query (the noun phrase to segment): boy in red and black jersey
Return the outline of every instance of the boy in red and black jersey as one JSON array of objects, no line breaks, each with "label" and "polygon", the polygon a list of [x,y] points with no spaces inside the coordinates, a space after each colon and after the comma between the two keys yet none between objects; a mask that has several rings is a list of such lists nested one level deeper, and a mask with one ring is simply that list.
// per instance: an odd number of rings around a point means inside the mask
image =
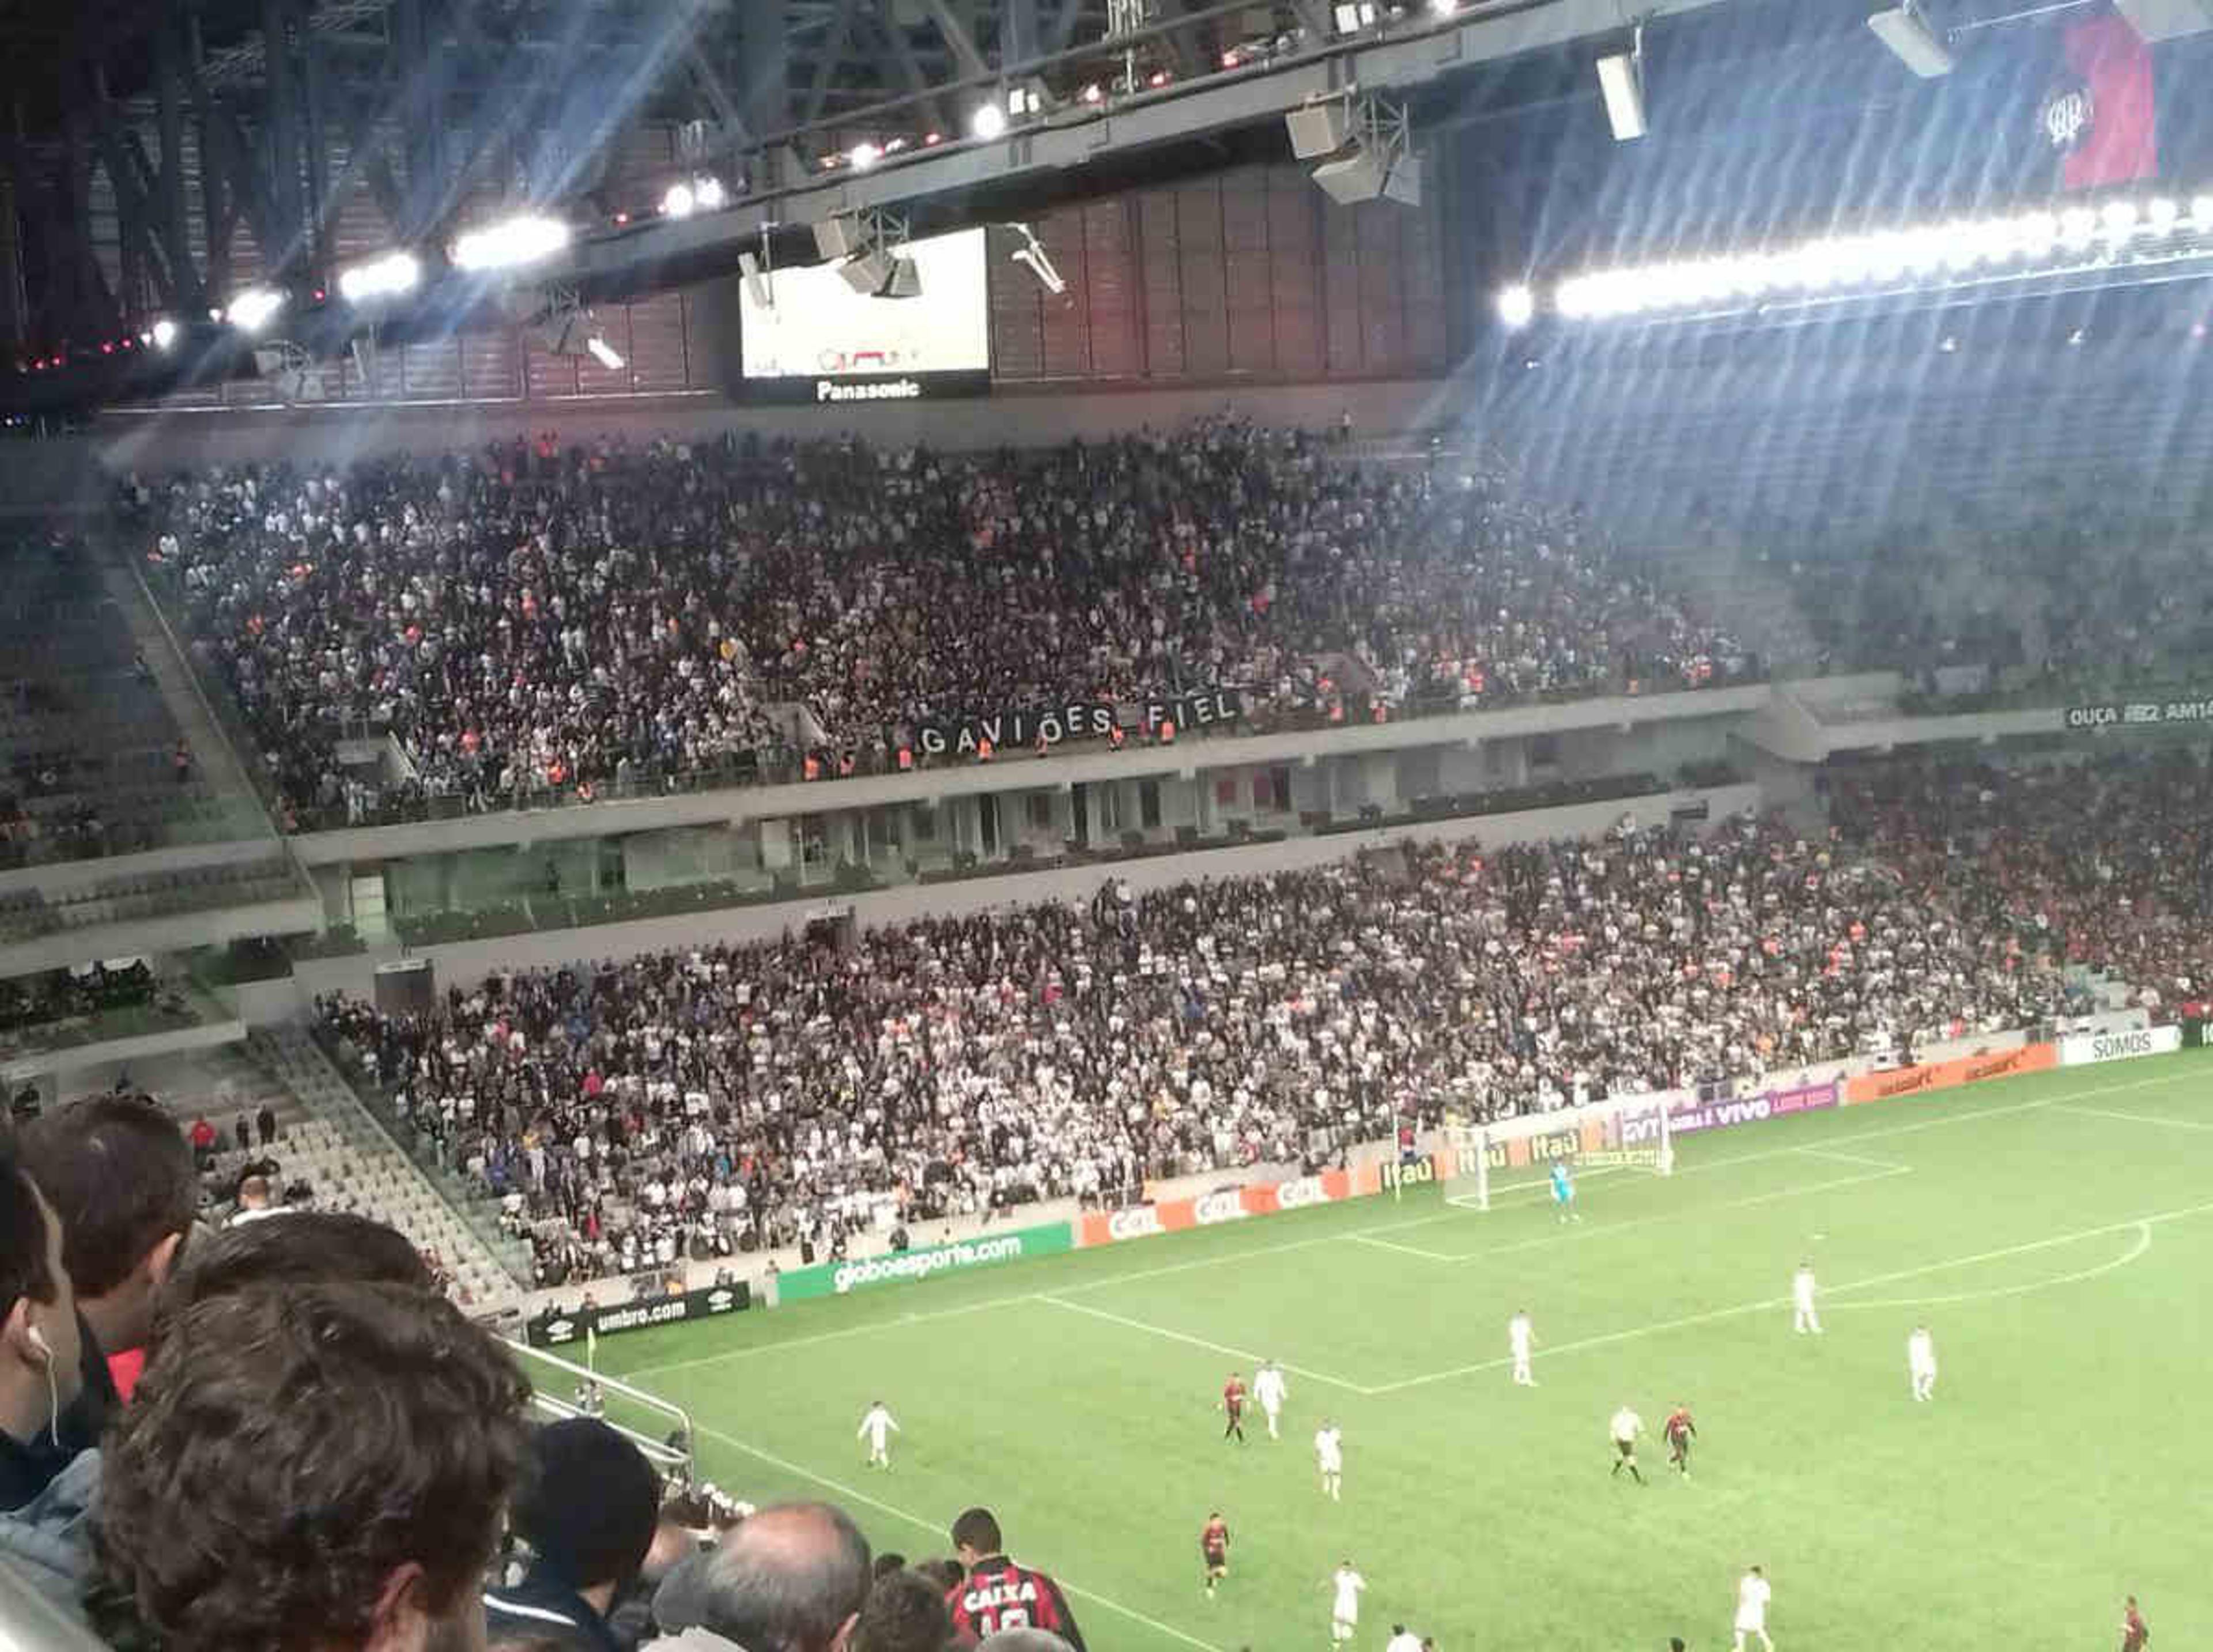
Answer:
[{"label": "boy in red and black jersey", "polygon": [[1686,1405],[1680,1400],[1663,1422],[1663,1436],[1667,1445],[1669,1463],[1677,1467],[1681,1475],[1687,1478],[1690,1449],[1697,1431]]},{"label": "boy in red and black jersey", "polygon": [[1205,1592],[1210,1598],[1214,1595],[1217,1582],[1227,1574],[1229,1536],[1226,1522],[1218,1510],[1211,1514],[1201,1534],[1202,1554],[1205,1570]]},{"label": "boy in red and black jersey", "polygon": [[989,1510],[977,1507],[961,1514],[950,1533],[954,1547],[967,1574],[963,1582],[948,1593],[947,1603],[962,1644],[972,1645],[1002,1630],[1033,1627],[1057,1634],[1077,1652],[1088,1651],[1062,1589],[1046,1574],[1014,1564],[1006,1555],[1000,1527]]},{"label": "boy in red and black jersey", "polygon": [[1234,1436],[1241,1444],[1245,1441],[1241,1421],[1247,1392],[1240,1372],[1234,1372],[1222,1390],[1222,1407],[1226,1413],[1228,1420],[1223,1437],[1225,1441]]}]

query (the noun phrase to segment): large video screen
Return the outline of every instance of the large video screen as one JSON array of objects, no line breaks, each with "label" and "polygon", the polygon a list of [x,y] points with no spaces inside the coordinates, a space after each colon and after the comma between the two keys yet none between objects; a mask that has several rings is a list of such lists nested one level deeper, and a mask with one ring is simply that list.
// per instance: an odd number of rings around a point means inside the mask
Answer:
[{"label": "large video screen", "polygon": [[856,292],[832,265],[775,270],[770,280],[772,305],[759,306],[749,284],[741,290],[742,371],[748,395],[824,403],[898,399],[978,393],[988,388],[990,368],[985,231],[978,229],[916,241],[899,250],[913,259],[921,279],[920,296],[896,300]]}]

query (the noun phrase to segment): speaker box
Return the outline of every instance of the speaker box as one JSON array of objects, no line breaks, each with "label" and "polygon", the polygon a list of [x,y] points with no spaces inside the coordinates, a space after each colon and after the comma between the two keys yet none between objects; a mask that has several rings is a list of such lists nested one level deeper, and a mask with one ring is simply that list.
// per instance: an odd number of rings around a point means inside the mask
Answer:
[{"label": "speaker box", "polygon": [[1389,172],[1386,158],[1374,151],[1363,149],[1344,158],[1326,162],[1316,168],[1312,175],[1314,182],[1335,202],[1344,205],[1377,199],[1383,192]]},{"label": "speaker box", "polygon": [[866,296],[883,292],[896,272],[896,262],[890,252],[876,247],[838,265],[838,275],[857,293]]},{"label": "speaker box", "polygon": [[1329,155],[1343,148],[1350,137],[1350,111],[1344,102],[1337,101],[1296,108],[1286,113],[1285,121],[1296,159],[1313,159]]},{"label": "speaker box", "polygon": [[847,257],[861,250],[865,243],[865,233],[858,221],[850,217],[837,217],[820,222],[811,226],[818,255],[824,261]]}]

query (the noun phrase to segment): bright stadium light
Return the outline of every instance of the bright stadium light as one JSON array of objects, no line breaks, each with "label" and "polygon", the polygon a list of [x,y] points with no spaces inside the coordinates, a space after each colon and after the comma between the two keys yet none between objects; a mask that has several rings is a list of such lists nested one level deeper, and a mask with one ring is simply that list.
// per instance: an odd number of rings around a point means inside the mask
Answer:
[{"label": "bright stadium light", "polygon": [[2078,207],[2069,210],[2061,215],[2058,241],[2062,247],[2087,247],[2095,237],[2099,220],[2097,213],[2088,207]]},{"label": "bright stadium light", "polygon": [[2213,228],[2213,194],[2201,194],[2193,198],[2191,205],[2191,216],[2202,230]]},{"label": "bright stadium light", "polygon": [[603,337],[594,334],[586,340],[586,350],[601,366],[612,371],[621,371],[625,364],[623,357],[612,347]]},{"label": "bright stadium light", "polygon": [[661,212],[664,216],[679,219],[689,216],[697,208],[697,201],[692,186],[686,182],[680,181],[671,186],[664,193],[660,204]]},{"label": "bright stadium light", "polygon": [[1006,131],[1008,119],[1005,112],[997,103],[988,101],[978,106],[972,113],[970,121],[971,132],[975,137],[987,141],[997,138]]},{"label": "bright stadium light", "polygon": [[2139,222],[2139,209],[2135,202],[2122,198],[2107,202],[2100,213],[2101,228],[2110,235],[2124,237],[2134,232]]},{"label": "bright stadium light", "polygon": [[395,252],[376,259],[341,271],[337,281],[340,293],[349,303],[358,304],[376,298],[399,296],[413,290],[420,280],[420,266],[417,259],[407,252]]},{"label": "bright stadium light", "polygon": [[164,317],[155,321],[150,330],[150,342],[160,350],[167,351],[174,346],[179,333],[177,324],[171,319]]},{"label": "bright stadium light", "polygon": [[480,271],[517,267],[537,262],[566,247],[572,235],[569,226],[560,221],[537,216],[526,216],[507,220],[460,235],[452,247],[454,265],[464,271]]},{"label": "bright stadium light", "polygon": [[718,178],[710,174],[704,174],[693,180],[693,192],[698,209],[704,211],[718,210],[727,204],[728,197],[725,186]]},{"label": "bright stadium light", "polygon": [[2149,201],[2145,210],[2145,226],[2153,234],[2172,234],[2177,227],[2179,216],[2179,206],[2172,198],[2159,197]]},{"label": "bright stadium light", "polygon": [[285,305],[285,295],[273,289],[257,286],[235,296],[228,308],[229,320],[236,328],[248,334],[259,333]]},{"label": "bright stadium light", "polygon": [[1501,321],[1509,330],[1518,330],[1529,325],[1535,314],[1535,297],[1530,287],[1521,283],[1505,287],[1497,296],[1497,307]]},{"label": "bright stadium light", "polygon": [[884,150],[875,143],[863,142],[854,146],[848,153],[849,164],[856,170],[865,170],[874,166],[883,155]]}]

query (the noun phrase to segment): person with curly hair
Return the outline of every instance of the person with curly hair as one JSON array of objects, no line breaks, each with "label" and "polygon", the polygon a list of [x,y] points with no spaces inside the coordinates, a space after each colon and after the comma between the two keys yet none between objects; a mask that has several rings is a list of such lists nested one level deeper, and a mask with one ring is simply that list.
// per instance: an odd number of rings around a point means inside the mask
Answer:
[{"label": "person with curly hair", "polygon": [[164,1324],[131,1404],[107,1439],[93,1544],[100,1574],[90,1600],[94,1624],[113,1646],[158,1645],[163,1652],[416,1652],[484,1643],[481,1588],[524,1454],[527,1384],[501,1346],[446,1301],[412,1285],[322,1280],[242,1289],[192,1302]]}]

